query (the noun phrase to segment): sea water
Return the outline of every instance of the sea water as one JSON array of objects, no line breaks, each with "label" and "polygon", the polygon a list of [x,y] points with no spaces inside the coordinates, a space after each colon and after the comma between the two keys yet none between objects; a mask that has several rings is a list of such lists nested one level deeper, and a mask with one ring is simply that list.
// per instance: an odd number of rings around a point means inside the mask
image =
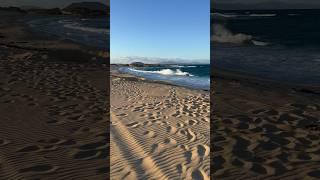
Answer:
[{"label": "sea water", "polygon": [[174,64],[176,65],[154,66],[140,68],[126,67],[119,68],[120,72],[129,74],[145,78],[150,80],[161,81],[171,84],[195,89],[210,90],[210,65],[206,64],[190,65],[184,65]]},{"label": "sea water", "polygon": [[36,33],[40,33],[57,36],[59,39],[63,39],[70,40],[74,42],[93,47],[98,48],[105,49],[109,47],[109,20],[106,18],[85,18],[69,16],[29,16],[23,19],[23,20],[32,31]]},{"label": "sea water", "polygon": [[320,81],[320,24],[318,23],[320,18],[320,10],[267,10],[263,11],[251,10],[231,10],[221,11],[217,10],[212,13],[213,23],[211,35],[212,35],[212,65],[217,68],[240,72],[247,75],[260,77],[283,82],[296,84],[319,85]]}]

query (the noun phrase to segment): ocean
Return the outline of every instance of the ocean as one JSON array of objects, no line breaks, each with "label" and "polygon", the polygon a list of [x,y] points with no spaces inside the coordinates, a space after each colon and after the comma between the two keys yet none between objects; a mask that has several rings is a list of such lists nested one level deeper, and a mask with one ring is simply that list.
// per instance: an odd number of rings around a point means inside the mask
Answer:
[{"label": "ocean", "polygon": [[109,48],[109,20],[105,18],[84,18],[68,16],[27,16],[23,20],[32,31],[36,33],[44,33],[44,34],[56,36],[61,39],[71,40],[71,41],[82,44],[88,46],[101,49],[105,49]]},{"label": "ocean", "polygon": [[210,88],[210,65],[206,64],[191,65],[187,65],[169,65],[155,66],[139,68],[127,67],[122,67],[118,70],[121,72],[133,75],[151,80],[167,82],[167,83],[180,86],[196,89],[209,90]]},{"label": "ocean", "polygon": [[319,22],[320,16],[320,10],[239,10],[235,11],[229,10],[217,10],[211,14],[212,18],[212,51],[211,56],[213,66],[224,69],[243,73],[250,75],[293,84],[314,85],[319,85],[320,81],[320,26]]}]

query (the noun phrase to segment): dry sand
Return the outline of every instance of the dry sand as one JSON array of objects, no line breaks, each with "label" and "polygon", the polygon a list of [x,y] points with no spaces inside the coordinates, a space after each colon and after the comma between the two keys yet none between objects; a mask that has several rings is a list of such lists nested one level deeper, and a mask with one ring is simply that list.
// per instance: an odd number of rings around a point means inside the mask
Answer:
[{"label": "dry sand", "polygon": [[92,57],[98,61],[100,57],[95,57],[85,52],[86,48],[68,42],[55,40],[37,38],[26,32],[24,28],[14,21],[18,17],[4,16],[0,21],[0,102],[0,179],[107,179],[109,171],[108,158],[109,146],[107,142],[107,135],[109,119],[106,113],[107,101],[107,82],[108,68],[103,64],[91,61]]},{"label": "dry sand", "polygon": [[211,153],[213,173],[212,175],[213,179],[233,180],[238,179],[287,179],[291,180],[298,179],[320,179],[320,129],[319,122],[320,112],[320,97],[315,90],[307,90],[297,91],[301,87],[296,88],[292,88],[288,85],[281,84],[260,79],[255,79],[222,73],[215,69],[217,73],[214,78],[213,111],[213,119],[211,123],[213,149]]},{"label": "dry sand", "polygon": [[111,154],[111,179],[202,179],[207,180],[210,176],[210,146],[209,142],[210,138],[209,114],[210,108],[209,93],[204,91],[194,90],[168,85],[150,82],[133,77],[120,75],[116,73],[112,73],[111,88],[111,123],[110,132]]}]

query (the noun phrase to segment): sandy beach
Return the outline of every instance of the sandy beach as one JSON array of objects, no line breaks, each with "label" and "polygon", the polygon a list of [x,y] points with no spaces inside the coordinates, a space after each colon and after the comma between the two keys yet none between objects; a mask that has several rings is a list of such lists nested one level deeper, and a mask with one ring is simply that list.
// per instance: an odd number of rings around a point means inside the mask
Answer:
[{"label": "sandy beach", "polygon": [[154,82],[147,81],[136,77],[117,73],[116,67],[112,67],[111,76],[111,125],[110,129],[111,157],[111,179],[210,179],[210,130],[210,100],[208,92],[200,90],[195,90]]},{"label": "sandy beach", "polygon": [[213,173],[212,175],[213,179],[282,179],[319,179],[320,175],[320,128],[319,124],[320,110],[320,98],[318,93],[319,87],[312,87],[292,86],[284,83],[271,82],[264,79],[255,78],[239,73],[232,73],[214,68],[213,109],[213,119],[211,123],[212,137],[211,141],[213,149],[211,153]]},{"label": "sandy beach", "polygon": [[108,96],[107,85],[108,69],[105,58],[94,54],[95,50],[62,40],[51,37],[45,38],[31,33],[17,21],[22,15],[2,13],[0,23],[0,116],[0,179],[106,179],[109,173],[108,160],[109,146],[106,141],[109,120],[106,109]]}]

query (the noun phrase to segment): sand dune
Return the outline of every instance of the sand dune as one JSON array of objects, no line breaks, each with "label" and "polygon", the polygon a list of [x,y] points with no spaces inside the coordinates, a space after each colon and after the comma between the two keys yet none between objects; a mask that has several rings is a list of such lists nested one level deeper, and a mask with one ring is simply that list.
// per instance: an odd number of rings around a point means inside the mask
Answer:
[{"label": "sand dune", "polygon": [[209,179],[210,170],[209,161],[209,155],[210,151],[209,142],[209,93],[202,91],[190,90],[182,88],[161,84],[147,82],[132,78],[113,77],[111,84],[111,126],[110,131],[111,137],[111,179]]}]

